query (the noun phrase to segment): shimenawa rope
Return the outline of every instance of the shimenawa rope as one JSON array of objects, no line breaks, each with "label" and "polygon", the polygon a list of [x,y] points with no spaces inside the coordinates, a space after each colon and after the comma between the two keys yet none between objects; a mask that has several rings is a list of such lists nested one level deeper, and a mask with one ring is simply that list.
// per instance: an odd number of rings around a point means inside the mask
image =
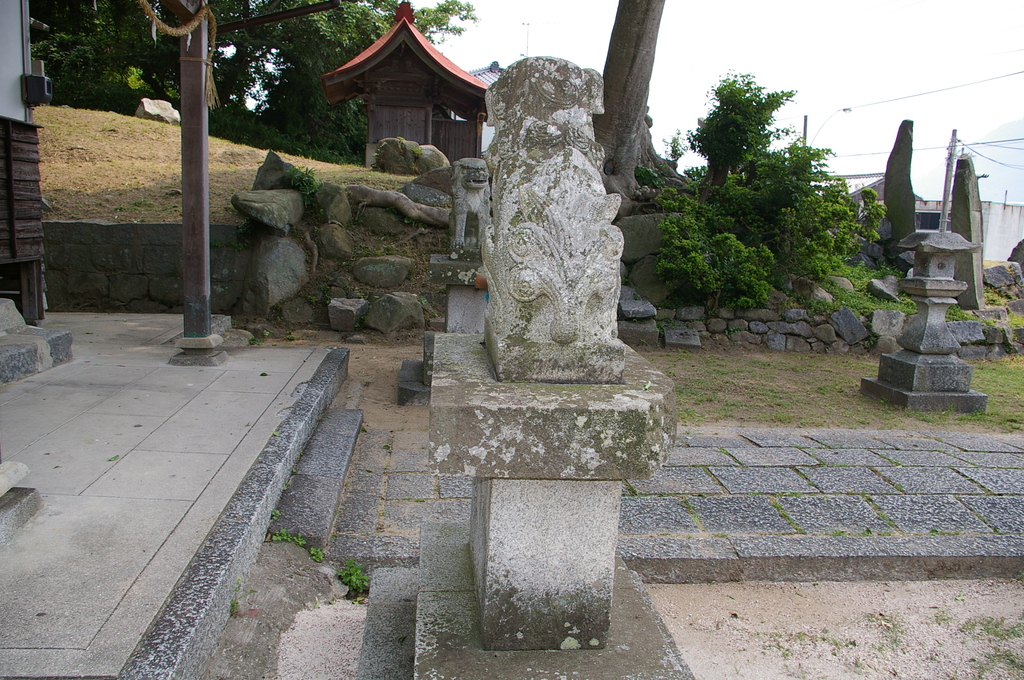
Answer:
[{"label": "shimenawa rope", "polygon": [[137,0],[140,7],[152,23],[154,42],[157,30],[162,33],[175,37],[181,37],[189,35],[196,29],[204,18],[208,20],[209,32],[207,58],[180,57],[180,61],[197,61],[206,63],[205,91],[207,107],[211,109],[217,108],[220,103],[213,76],[213,57],[216,46],[216,20],[210,4],[205,4],[188,23],[177,27],[170,26],[162,21],[153,9],[148,0]]}]

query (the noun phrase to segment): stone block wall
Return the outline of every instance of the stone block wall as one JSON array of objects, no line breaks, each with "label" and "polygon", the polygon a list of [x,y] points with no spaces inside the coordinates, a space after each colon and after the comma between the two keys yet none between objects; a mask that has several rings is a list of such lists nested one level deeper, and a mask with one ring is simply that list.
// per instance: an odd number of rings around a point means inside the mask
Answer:
[{"label": "stone block wall", "polygon": [[[180,311],[182,303],[182,262],[181,223],[115,223],[103,221],[54,221],[44,223],[44,259],[47,302],[51,310],[71,310],[85,307],[111,311],[148,312]],[[244,283],[252,258],[251,249],[239,249],[236,237],[236,226],[211,224],[211,305],[213,313],[229,313],[242,296]]]}]

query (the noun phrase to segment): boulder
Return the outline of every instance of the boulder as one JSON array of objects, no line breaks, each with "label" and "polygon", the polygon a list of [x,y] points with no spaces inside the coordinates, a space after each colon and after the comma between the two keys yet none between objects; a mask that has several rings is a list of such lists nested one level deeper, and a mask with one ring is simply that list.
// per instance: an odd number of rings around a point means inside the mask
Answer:
[{"label": "boulder", "polygon": [[730,335],[730,340],[735,343],[752,344],[760,344],[762,340],[761,336],[750,332],[746,330],[741,330]]},{"label": "boulder", "polygon": [[881,335],[878,339],[873,350],[875,354],[890,354],[899,350],[902,349],[896,338],[890,335]]},{"label": "boulder", "polygon": [[913,251],[906,251],[898,254],[893,261],[894,265],[905,275],[910,276],[909,272],[913,269],[914,265],[915,255]]},{"label": "boulder", "polygon": [[242,313],[264,316],[269,313],[271,307],[296,295],[307,282],[309,277],[306,264],[306,253],[291,240],[263,233],[259,238],[246,279],[242,299]]},{"label": "boulder", "polygon": [[702,306],[688,306],[676,309],[675,314],[675,319],[681,321],[694,321],[702,319],[705,313],[705,308]]},{"label": "boulder", "polygon": [[174,109],[170,102],[162,100],[154,100],[146,98],[142,98],[135,112],[135,117],[148,120],[152,120],[180,126],[181,122],[180,113]]},{"label": "boulder", "polygon": [[871,331],[878,336],[892,336],[897,337],[902,334],[906,319],[906,315],[902,311],[896,310],[876,310],[872,312],[870,320],[871,327]]},{"label": "boulder", "polygon": [[797,308],[792,308],[783,311],[782,318],[786,321],[791,322],[804,321],[809,318],[806,310]]},{"label": "boulder", "polygon": [[328,306],[328,315],[331,328],[336,331],[346,332],[355,330],[365,317],[369,308],[369,304],[365,299],[332,299]]},{"label": "boulder", "polygon": [[373,166],[376,170],[390,174],[405,175],[419,175],[443,167],[450,166],[448,159],[436,147],[429,145],[421,145],[414,141],[397,138],[385,138],[379,142]]},{"label": "boulder", "polygon": [[983,329],[983,324],[979,321],[955,321],[947,323],[947,327],[956,341],[962,345],[986,341]]},{"label": "boulder", "polygon": [[655,269],[657,261],[657,256],[649,255],[642,258],[634,264],[630,271],[629,280],[640,296],[656,306],[662,304],[668,296],[669,291],[667,285],[663,283],[656,273]]},{"label": "boulder", "polygon": [[453,170],[451,166],[446,166],[429,171],[420,175],[411,181],[412,183],[437,190],[451,196],[453,192]]},{"label": "boulder", "polygon": [[314,308],[304,299],[299,298],[290,300],[281,306],[281,315],[284,320],[290,324],[303,324],[308,323],[312,320],[314,313]]},{"label": "boulder", "polygon": [[624,242],[622,259],[627,265],[631,265],[642,258],[660,252],[662,245],[662,235],[659,225],[666,215],[662,214],[649,214],[624,217],[617,220],[616,224],[622,232]]},{"label": "boulder", "polygon": [[869,333],[867,329],[852,311],[847,307],[843,306],[830,316],[830,321],[836,332],[847,344],[853,345],[868,337]]},{"label": "boulder", "polygon": [[347,193],[344,187],[331,183],[324,182],[317,190],[315,196],[318,205],[324,213],[324,219],[342,224],[348,224],[352,218],[352,212]]},{"label": "boulder", "polygon": [[403,186],[401,192],[416,203],[436,207],[450,209],[452,205],[452,196],[442,191],[423,185],[410,182]]},{"label": "boulder", "polygon": [[807,352],[811,351],[811,346],[809,342],[801,337],[791,336],[786,336],[785,345],[785,350],[792,352]]},{"label": "boulder", "polygon": [[1003,323],[1008,323],[1008,312],[1006,307],[997,306],[979,310],[975,310],[971,313],[980,320],[992,320]]},{"label": "boulder", "polygon": [[787,336],[774,332],[767,333],[765,344],[769,349],[776,351],[785,351],[786,347],[786,340]]},{"label": "boulder", "polygon": [[984,281],[986,285],[996,288],[1013,285],[1015,281],[1014,277],[1009,268],[1004,265],[997,265],[984,269]]},{"label": "boulder", "polygon": [[829,276],[829,279],[839,288],[850,292],[854,292],[855,288],[848,278],[843,277],[839,276]]},{"label": "boulder", "polygon": [[292,189],[291,183],[288,173],[293,168],[292,164],[285,162],[279,155],[272,151],[268,151],[262,165],[258,170],[252,187],[253,191],[285,189]]},{"label": "boulder", "polygon": [[827,323],[814,327],[813,334],[816,339],[822,342],[830,345],[835,342],[837,338],[835,330],[831,325]]},{"label": "boulder", "polygon": [[368,311],[364,320],[364,326],[374,329],[386,334],[405,329],[422,329],[424,325],[424,319],[423,310],[418,298],[415,294],[403,292],[395,292],[381,297],[369,304]]},{"label": "boulder", "polygon": [[396,287],[406,279],[414,260],[399,256],[383,256],[381,257],[366,257],[358,259],[352,264],[351,271],[356,280],[369,286],[379,289],[386,289]]},{"label": "boulder", "polygon": [[832,295],[812,281],[803,277],[792,277],[790,280],[794,293],[810,300],[818,300],[833,303],[834,299]]},{"label": "boulder", "polygon": [[337,260],[347,260],[352,257],[354,250],[354,241],[348,230],[337,224],[328,223],[320,226],[317,231],[317,240],[319,244],[319,255]]},{"label": "boulder", "polygon": [[899,292],[897,286],[897,279],[893,276],[887,276],[883,279],[871,279],[868,283],[866,289],[868,293],[877,298],[882,300],[895,302],[899,301]]},{"label": "boulder", "polygon": [[652,318],[641,321],[618,320],[618,339],[630,346],[641,346],[655,348],[659,347],[659,340],[660,336],[656,321]]},{"label": "boulder", "polygon": [[768,333],[770,329],[766,323],[759,321],[755,320],[748,323],[748,330],[753,333],[761,335]]},{"label": "boulder", "polygon": [[707,330],[712,333],[721,333],[726,331],[728,322],[726,320],[719,318],[715,318],[708,321],[707,326]]},{"label": "boulder", "polygon": [[772,310],[760,308],[751,308],[749,309],[743,309],[735,310],[735,316],[750,321],[754,321],[769,322],[781,320],[781,314]]},{"label": "boulder", "polygon": [[390,236],[399,236],[408,233],[410,229],[410,225],[406,223],[405,218],[387,209],[378,207],[365,207],[360,211],[361,221],[364,227],[376,234]]},{"label": "boulder", "polygon": [[286,189],[240,192],[232,197],[231,202],[237,211],[246,216],[269,226],[277,236],[287,236],[292,226],[301,222],[304,212],[304,205],[302,196],[298,191]]},{"label": "boulder", "polygon": [[657,314],[657,309],[649,301],[643,300],[639,300],[623,299],[620,297],[618,308],[618,314],[620,319],[645,319],[654,318]]},{"label": "boulder", "polygon": [[1020,316],[1024,316],[1024,299],[1019,299],[1017,300],[1013,300],[1006,303],[1006,306],[1009,311],[1010,312]]}]

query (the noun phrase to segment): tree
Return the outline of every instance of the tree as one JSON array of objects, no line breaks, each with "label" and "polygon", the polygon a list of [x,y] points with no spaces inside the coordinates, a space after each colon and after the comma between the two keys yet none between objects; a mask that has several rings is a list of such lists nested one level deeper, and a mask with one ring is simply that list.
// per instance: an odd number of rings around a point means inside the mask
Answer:
[{"label": "tree", "polygon": [[[353,0],[333,10],[251,29],[218,35],[215,79],[223,106],[210,114],[210,133],[235,141],[335,162],[345,160],[362,164],[366,118],[356,102],[330,107],[322,94],[318,77],[350,60],[390,28],[399,0]],[[54,28],[50,35],[33,35],[35,57],[44,59],[54,84],[54,103],[132,114],[141,96],[177,101],[178,40],[160,35],[154,45],[149,24],[134,0],[97,0],[95,11],[89,2],[54,0],[32,0],[33,16]],[[465,29],[456,21],[476,21],[472,4],[458,0],[443,0],[434,7],[415,10],[417,27],[427,38],[438,42]],[[218,0],[214,5],[219,24],[308,4],[305,0]],[[178,20],[155,5],[167,23],[178,25]]]},{"label": "tree", "polygon": [[873,201],[862,210],[849,196],[844,180],[828,175],[826,162],[831,152],[794,141],[782,148],[771,148],[772,142],[782,140],[787,132],[772,127],[775,111],[793,96],[792,92],[765,93],[750,76],[728,76],[712,92],[713,107],[698,130],[689,134],[691,147],[707,159],[707,167],[690,169],[685,173],[699,189],[699,197],[667,191],[660,201],[667,212],[677,213],[662,220],[663,247],[656,270],[681,300],[733,307],[748,307],[762,304],[787,274],[821,279],[842,265],[858,248],[857,237],[873,239],[883,210]]},{"label": "tree", "polygon": [[714,105],[708,116],[703,119],[698,129],[687,134],[691,149],[705,158],[708,164],[708,171],[701,189],[701,201],[705,201],[711,188],[724,185],[731,169],[737,169],[768,148],[773,141],[780,138],[782,132],[771,128],[775,112],[783,105],[791,100],[796,92],[786,91],[766,93],[763,87],[757,86],[750,74],[725,77],[710,94]]},{"label": "tree", "polygon": [[604,181],[607,192],[621,194],[627,207],[638,186],[634,173],[637,166],[665,168],[672,172],[666,161],[657,156],[646,121],[650,78],[653,70],[657,41],[665,0],[619,0],[604,69],[604,114],[594,115],[595,137],[605,150]]}]

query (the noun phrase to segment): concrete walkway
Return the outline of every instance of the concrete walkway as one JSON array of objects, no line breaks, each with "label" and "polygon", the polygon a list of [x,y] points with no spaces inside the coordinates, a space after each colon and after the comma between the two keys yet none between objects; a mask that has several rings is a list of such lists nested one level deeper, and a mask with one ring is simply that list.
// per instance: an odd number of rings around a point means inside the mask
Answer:
[{"label": "concrete walkway", "polygon": [[166,360],[177,351],[167,342],[182,330],[180,315],[51,314],[48,328],[69,329],[74,335],[74,361],[0,389],[0,443],[4,460],[22,461],[32,470],[21,486],[36,487],[46,506],[9,544],[0,547],[0,676],[35,677],[116,677],[241,481],[295,399],[294,389],[313,374],[327,350],[307,347],[253,347],[230,350],[231,359],[219,368],[170,367]]}]

